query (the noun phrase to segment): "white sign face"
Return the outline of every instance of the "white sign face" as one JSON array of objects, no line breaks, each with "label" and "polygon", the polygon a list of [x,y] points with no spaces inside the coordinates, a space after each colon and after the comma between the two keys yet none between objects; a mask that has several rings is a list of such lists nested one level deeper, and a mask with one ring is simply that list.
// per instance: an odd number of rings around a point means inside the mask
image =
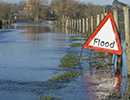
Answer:
[{"label": "white sign face", "polygon": [[92,46],[103,48],[105,48],[113,50],[119,50],[117,44],[115,34],[112,28],[112,24],[109,18],[107,21],[97,34],[90,43],[89,45]]},{"label": "white sign face", "polygon": [[96,30],[90,37],[86,43],[84,44],[84,48],[92,48],[96,50],[101,51],[107,52],[107,51],[111,53],[118,54],[120,55],[121,53],[121,46],[118,34],[116,30],[116,26],[114,26],[115,24],[113,19],[112,14],[108,14],[100,24]]}]

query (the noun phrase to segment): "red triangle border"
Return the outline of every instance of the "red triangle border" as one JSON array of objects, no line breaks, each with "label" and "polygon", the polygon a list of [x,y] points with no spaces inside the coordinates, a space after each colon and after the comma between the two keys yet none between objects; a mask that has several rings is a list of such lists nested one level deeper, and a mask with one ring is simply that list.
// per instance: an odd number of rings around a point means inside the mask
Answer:
[{"label": "red triangle border", "polygon": [[[122,54],[122,50],[121,45],[119,38],[119,33],[117,31],[116,23],[115,22],[111,12],[109,12],[106,16],[101,22],[97,28],[93,33],[88,39],[83,46],[83,48],[88,48],[96,50],[94,51],[108,52],[114,54],[121,55]],[[103,26],[107,21],[109,18],[110,18],[112,25],[113,30],[115,34],[117,45],[118,46],[118,50],[112,50],[110,49],[97,47],[91,46],[89,44],[97,34]]]}]

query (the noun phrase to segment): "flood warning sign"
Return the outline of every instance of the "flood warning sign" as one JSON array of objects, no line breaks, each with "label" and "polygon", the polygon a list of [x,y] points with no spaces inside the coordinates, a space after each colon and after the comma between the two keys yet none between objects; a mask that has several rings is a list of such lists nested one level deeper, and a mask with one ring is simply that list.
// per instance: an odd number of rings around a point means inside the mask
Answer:
[{"label": "flood warning sign", "polygon": [[108,13],[106,17],[103,20],[97,28],[96,30],[89,38],[83,46],[85,48],[89,48],[94,49],[98,51],[109,52],[115,54],[121,55],[122,52],[121,47],[119,36],[119,35],[116,29],[116,25],[113,17],[111,13]]}]

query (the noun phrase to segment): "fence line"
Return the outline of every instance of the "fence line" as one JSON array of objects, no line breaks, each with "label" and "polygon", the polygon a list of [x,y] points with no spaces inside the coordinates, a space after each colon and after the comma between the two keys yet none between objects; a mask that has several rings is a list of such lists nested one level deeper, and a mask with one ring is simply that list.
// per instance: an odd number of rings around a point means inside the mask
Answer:
[{"label": "fence line", "polygon": [[[99,24],[102,19],[103,21],[103,19],[106,14],[105,12],[103,13],[95,15],[97,16],[92,16],[84,18],[72,18],[69,16],[63,16],[55,23],[59,26],[62,27],[76,31],[80,33],[82,33],[83,36],[87,36],[88,37],[96,28]],[[124,34],[127,47],[126,48],[127,57],[128,69],[128,73],[130,76],[130,18],[129,20],[130,16],[129,11],[130,11],[129,6],[128,6],[125,4],[118,2],[115,5],[114,3],[111,9],[114,17],[114,18],[116,22],[117,28],[119,32]]]}]

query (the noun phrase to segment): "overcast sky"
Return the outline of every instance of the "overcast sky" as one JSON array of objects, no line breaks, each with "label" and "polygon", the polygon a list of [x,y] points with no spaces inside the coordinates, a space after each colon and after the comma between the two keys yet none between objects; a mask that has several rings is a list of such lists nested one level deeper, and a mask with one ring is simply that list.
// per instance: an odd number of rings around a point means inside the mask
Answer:
[{"label": "overcast sky", "polygon": [[[98,4],[102,5],[103,4],[112,4],[113,0],[82,0],[80,1],[87,2]],[[119,0],[117,1],[123,2],[130,5],[130,0]]]},{"label": "overcast sky", "polygon": [[[88,2],[98,4],[103,4],[101,5],[106,4],[111,4],[113,0],[80,0],[80,1],[88,3]],[[16,3],[14,2],[18,3],[19,1],[23,1],[21,0],[2,0],[5,1]],[[130,5],[130,0],[118,0],[120,1]]]}]

